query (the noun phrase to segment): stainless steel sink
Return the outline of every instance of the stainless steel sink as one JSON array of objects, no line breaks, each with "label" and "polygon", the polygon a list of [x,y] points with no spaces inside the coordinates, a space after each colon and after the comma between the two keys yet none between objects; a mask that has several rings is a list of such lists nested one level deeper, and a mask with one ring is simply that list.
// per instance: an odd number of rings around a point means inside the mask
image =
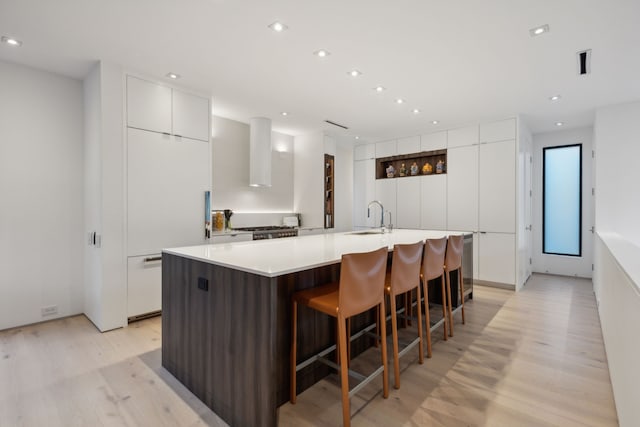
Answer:
[{"label": "stainless steel sink", "polygon": [[367,235],[380,234],[384,234],[382,230],[368,230],[364,231],[360,231],[349,233],[352,235]]}]

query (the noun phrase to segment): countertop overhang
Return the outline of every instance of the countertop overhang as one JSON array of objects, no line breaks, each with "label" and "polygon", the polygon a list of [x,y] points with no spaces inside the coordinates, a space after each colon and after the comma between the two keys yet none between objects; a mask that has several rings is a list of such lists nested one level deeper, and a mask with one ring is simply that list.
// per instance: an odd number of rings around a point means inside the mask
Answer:
[{"label": "countertop overhang", "polygon": [[372,251],[384,246],[391,250],[395,244],[405,244],[433,238],[440,238],[451,235],[464,235],[472,232],[431,230],[396,229],[389,233],[379,234],[357,234],[364,230],[352,232],[332,233],[276,239],[229,243],[230,244],[209,244],[185,247],[164,249],[161,252],[268,277],[274,277],[340,262],[342,254]]}]

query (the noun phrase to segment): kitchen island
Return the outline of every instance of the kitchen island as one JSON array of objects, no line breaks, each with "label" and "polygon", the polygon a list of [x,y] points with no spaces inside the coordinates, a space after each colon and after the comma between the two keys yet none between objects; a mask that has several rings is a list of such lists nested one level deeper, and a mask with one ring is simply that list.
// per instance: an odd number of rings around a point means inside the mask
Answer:
[{"label": "kitchen island", "polygon": [[[162,365],[218,415],[231,425],[277,425],[277,408],[289,399],[289,371],[291,294],[295,291],[338,280],[342,254],[372,251],[384,246],[392,250],[394,244],[405,243],[463,233],[457,232],[418,230],[395,230],[384,234],[366,232],[337,233],[216,245],[205,245],[163,250],[162,275]],[[335,320],[316,312],[300,308],[298,324],[298,353],[301,360],[329,347],[335,340]],[[314,364],[298,372],[298,391],[304,390],[328,374],[330,368],[321,364]],[[352,319],[352,330],[357,331],[375,321],[371,312]],[[370,337],[364,337],[352,343],[352,355],[356,355],[374,343]],[[465,244],[465,257],[472,257]]]}]

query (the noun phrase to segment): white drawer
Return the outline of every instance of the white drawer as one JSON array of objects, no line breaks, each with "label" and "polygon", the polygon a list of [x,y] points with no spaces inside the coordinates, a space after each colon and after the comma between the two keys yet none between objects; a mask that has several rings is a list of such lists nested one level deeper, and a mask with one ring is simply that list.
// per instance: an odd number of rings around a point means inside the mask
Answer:
[{"label": "white drawer", "polygon": [[161,270],[162,270],[161,254],[153,254],[144,256],[128,257],[128,270],[127,281],[128,285],[127,304],[127,317],[137,316],[161,310],[162,298]]}]

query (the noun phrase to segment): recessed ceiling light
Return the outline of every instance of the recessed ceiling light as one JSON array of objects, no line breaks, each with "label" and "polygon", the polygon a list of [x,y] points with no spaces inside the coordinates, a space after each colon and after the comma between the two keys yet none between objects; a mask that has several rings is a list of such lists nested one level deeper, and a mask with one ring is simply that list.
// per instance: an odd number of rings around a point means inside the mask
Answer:
[{"label": "recessed ceiling light", "polygon": [[432,119],[431,124],[435,125],[439,124],[439,121],[437,120],[433,120]]},{"label": "recessed ceiling light", "polygon": [[529,30],[531,36],[534,37],[546,33],[550,31],[549,25],[547,24],[541,26],[533,28]]},{"label": "recessed ceiling light", "polygon": [[377,92],[382,92],[387,89],[386,88],[382,86],[378,86],[373,89]]},{"label": "recessed ceiling light", "polygon": [[554,95],[548,98],[550,99],[548,100],[553,101],[557,101],[562,97],[559,95]]},{"label": "recessed ceiling light", "polygon": [[279,32],[280,32],[284,31],[288,29],[288,26],[280,22],[276,21],[268,26],[270,28],[274,31]]},{"label": "recessed ceiling light", "polygon": [[415,114],[419,114],[421,111],[418,109],[414,109],[411,111]]},{"label": "recessed ceiling light", "polygon": [[282,116],[287,116],[289,113],[285,111],[284,111],[282,112],[281,113]]},{"label": "recessed ceiling light", "polygon": [[358,136],[353,137],[357,140],[361,137]]},{"label": "recessed ceiling light", "polygon": [[561,122],[559,121],[554,124],[559,127],[564,125],[564,122]]},{"label": "recessed ceiling light", "polygon": [[1,42],[9,45],[19,47],[22,45],[22,41],[16,39],[11,37],[6,36],[2,36],[1,38]]},{"label": "recessed ceiling light", "polygon": [[166,74],[167,77],[176,80],[174,79],[179,79],[181,76],[177,74],[173,73],[172,74],[171,72]]},{"label": "recessed ceiling light", "polygon": [[353,77],[357,77],[361,75],[363,73],[358,70],[354,69],[355,70],[351,70],[348,74]]},{"label": "recessed ceiling light", "polygon": [[326,50],[322,49],[314,52],[314,56],[315,55],[322,58],[326,57],[330,55],[330,52]]},{"label": "recessed ceiling light", "polygon": [[394,101],[398,104],[400,104],[404,103],[404,100],[400,98],[399,98]]}]

